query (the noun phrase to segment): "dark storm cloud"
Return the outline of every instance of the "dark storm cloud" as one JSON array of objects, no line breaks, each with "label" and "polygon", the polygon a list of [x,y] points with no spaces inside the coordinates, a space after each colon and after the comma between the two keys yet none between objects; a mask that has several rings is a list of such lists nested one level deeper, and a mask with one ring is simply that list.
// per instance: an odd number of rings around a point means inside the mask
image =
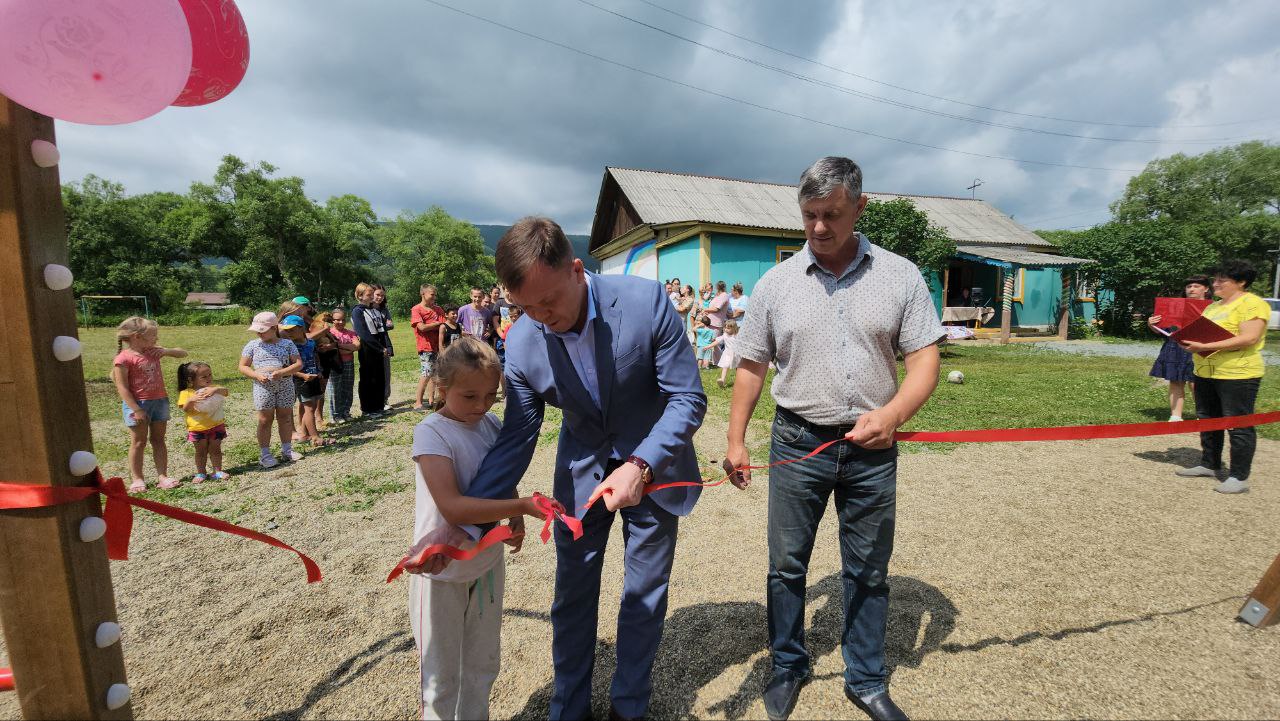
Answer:
[{"label": "dark storm cloud", "polygon": [[[217,105],[168,111],[140,123],[121,127],[59,126],[67,180],[91,172],[121,181],[132,191],[183,190],[192,179],[208,179],[223,153],[270,162],[304,179],[317,199],[348,192],[365,196],[384,215],[436,205],[475,222],[506,222],[529,212],[550,213],[578,232],[589,227],[602,171],[607,164],[790,182],[821,154],[850,154],[866,167],[868,189],[960,196],[976,176],[985,182],[978,193],[1017,218],[1060,227],[1099,222],[1128,177],[1123,173],[1017,164],[893,143],[745,106],[591,59],[417,0],[360,3],[247,0],[241,2],[254,47],[250,72],[241,88]],[[799,81],[663,35],[573,0],[447,2],[459,8],[609,59],[740,99],[852,128],[970,152],[1096,167],[1139,169],[1156,156],[1209,149],[1179,139],[1267,137],[1280,125],[1274,82],[1280,59],[1272,31],[1280,17],[1275,3],[922,3],[656,2],[712,24],[851,72],[933,94],[1038,115],[1167,126],[1268,118],[1271,122],[1196,129],[1085,126],[989,112],[906,93],[770,52],[633,0],[591,0],[597,4],[718,48],[863,92],[953,114],[1070,133],[1159,140],[1158,144],[1105,143],[986,127],[891,106]]]}]

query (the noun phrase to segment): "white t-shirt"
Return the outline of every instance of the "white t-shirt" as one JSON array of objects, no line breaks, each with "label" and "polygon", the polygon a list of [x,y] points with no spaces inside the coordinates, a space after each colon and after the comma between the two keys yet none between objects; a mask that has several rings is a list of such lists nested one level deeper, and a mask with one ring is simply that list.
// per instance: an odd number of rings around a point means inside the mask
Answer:
[{"label": "white t-shirt", "polygon": [[[496,440],[502,422],[492,413],[488,413],[479,421],[472,425],[452,420],[437,412],[429,415],[415,427],[412,454],[415,464],[416,490],[414,544],[431,534],[437,537],[432,543],[445,541],[444,534],[449,525],[437,507],[416,460],[421,455],[443,456],[452,460],[459,491],[466,492],[481,462]],[[502,560],[503,544],[496,544],[469,561],[453,561],[440,573],[428,577],[434,580],[461,582],[474,581]],[[475,547],[475,543],[469,541],[460,545],[464,549]]]}]

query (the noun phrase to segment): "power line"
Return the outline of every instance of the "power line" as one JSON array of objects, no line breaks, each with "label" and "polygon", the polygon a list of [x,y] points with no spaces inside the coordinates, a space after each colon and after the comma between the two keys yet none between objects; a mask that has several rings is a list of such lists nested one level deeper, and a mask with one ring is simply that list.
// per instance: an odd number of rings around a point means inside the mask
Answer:
[{"label": "power line", "polygon": [[428,3],[523,36],[543,42],[580,55],[643,75],[742,105],[819,125],[879,139],[917,147],[975,157],[1025,164],[1132,174],[1140,171],[1134,169],[1080,165],[980,153],[924,143],[886,135],[818,119],[718,92],[604,57],[452,6],[436,0],[423,0]]},{"label": "power line", "polygon": [[712,46],[637,19],[587,0],[577,0],[582,4],[624,20],[681,41],[739,61],[744,62],[801,81],[871,101],[917,112],[985,126],[1058,137],[1104,142],[1151,144],[1179,143],[1194,145],[1217,145],[1227,142],[1254,139],[1250,137],[1175,140],[1097,136],[1050,130],[981,119],[928,108],[861,91],[850,87],[812,77]]},{"label": "power line", "polygon": [[1188,125],[1155,125],[1112,122],[1067,118],[1009,110],[996,107],[972,103],[912,89],[856,73],[764,43],[713,25],[647,0],[638,1],[662,11],[743,41],[789,57],[872,83],[920,96],[982,110],[1030,118],[1085,125],[1097,125],[1115,127],[1158,129],[1186,129],[1219,127],[1241,125],[1273,120],[1273,118],[1264,118],[1212,124]]}]

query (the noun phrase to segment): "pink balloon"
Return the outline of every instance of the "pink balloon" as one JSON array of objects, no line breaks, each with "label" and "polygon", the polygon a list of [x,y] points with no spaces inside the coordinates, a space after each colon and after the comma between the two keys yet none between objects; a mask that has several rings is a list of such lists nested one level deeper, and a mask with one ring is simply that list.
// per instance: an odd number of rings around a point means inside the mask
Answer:
[{"label": "pink balloon", "polygon": [[191,38],[186,19],[178,0],[0,0],[0,92],[29,109],[62,120],[91,124],[121,124],[146,118],[166,108],[183,89],[191,69]]},{"label": "pink balloon", "polygon": [[233,0],[179,0],[189,24],[192,43],[192,65],[190,75],[182,92],[172,104],[176,106],[197,106],[214,102],[224,97],[238,86],[245,74],[249,60],[249,45],[247,31],[241,14]]}]

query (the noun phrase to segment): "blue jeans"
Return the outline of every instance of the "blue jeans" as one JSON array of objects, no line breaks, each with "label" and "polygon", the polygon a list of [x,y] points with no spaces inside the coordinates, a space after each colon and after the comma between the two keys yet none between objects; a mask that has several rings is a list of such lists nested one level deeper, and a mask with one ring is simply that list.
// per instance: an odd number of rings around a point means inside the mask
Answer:
[{"label": "blue jeans", "polygon": [[[768,483],[768,532],[769,560],[767,613],[774,671],[808,672],[812,664],[804,642],[804,627],[807,571],[816,531],[833,491],[840,523],[844,624],[842,639],[846,686],[863,698],[887,689],[888,674],[884,664],[889,594],[888,565],[892,553],[895,523],[897,447],[872,451],[843,441],[809,460],[771,468]],[[779,408],[772,427],[771,462],[801,458],[818,446],[843,435],[850,427],[814,427],[789,411]]]}]

